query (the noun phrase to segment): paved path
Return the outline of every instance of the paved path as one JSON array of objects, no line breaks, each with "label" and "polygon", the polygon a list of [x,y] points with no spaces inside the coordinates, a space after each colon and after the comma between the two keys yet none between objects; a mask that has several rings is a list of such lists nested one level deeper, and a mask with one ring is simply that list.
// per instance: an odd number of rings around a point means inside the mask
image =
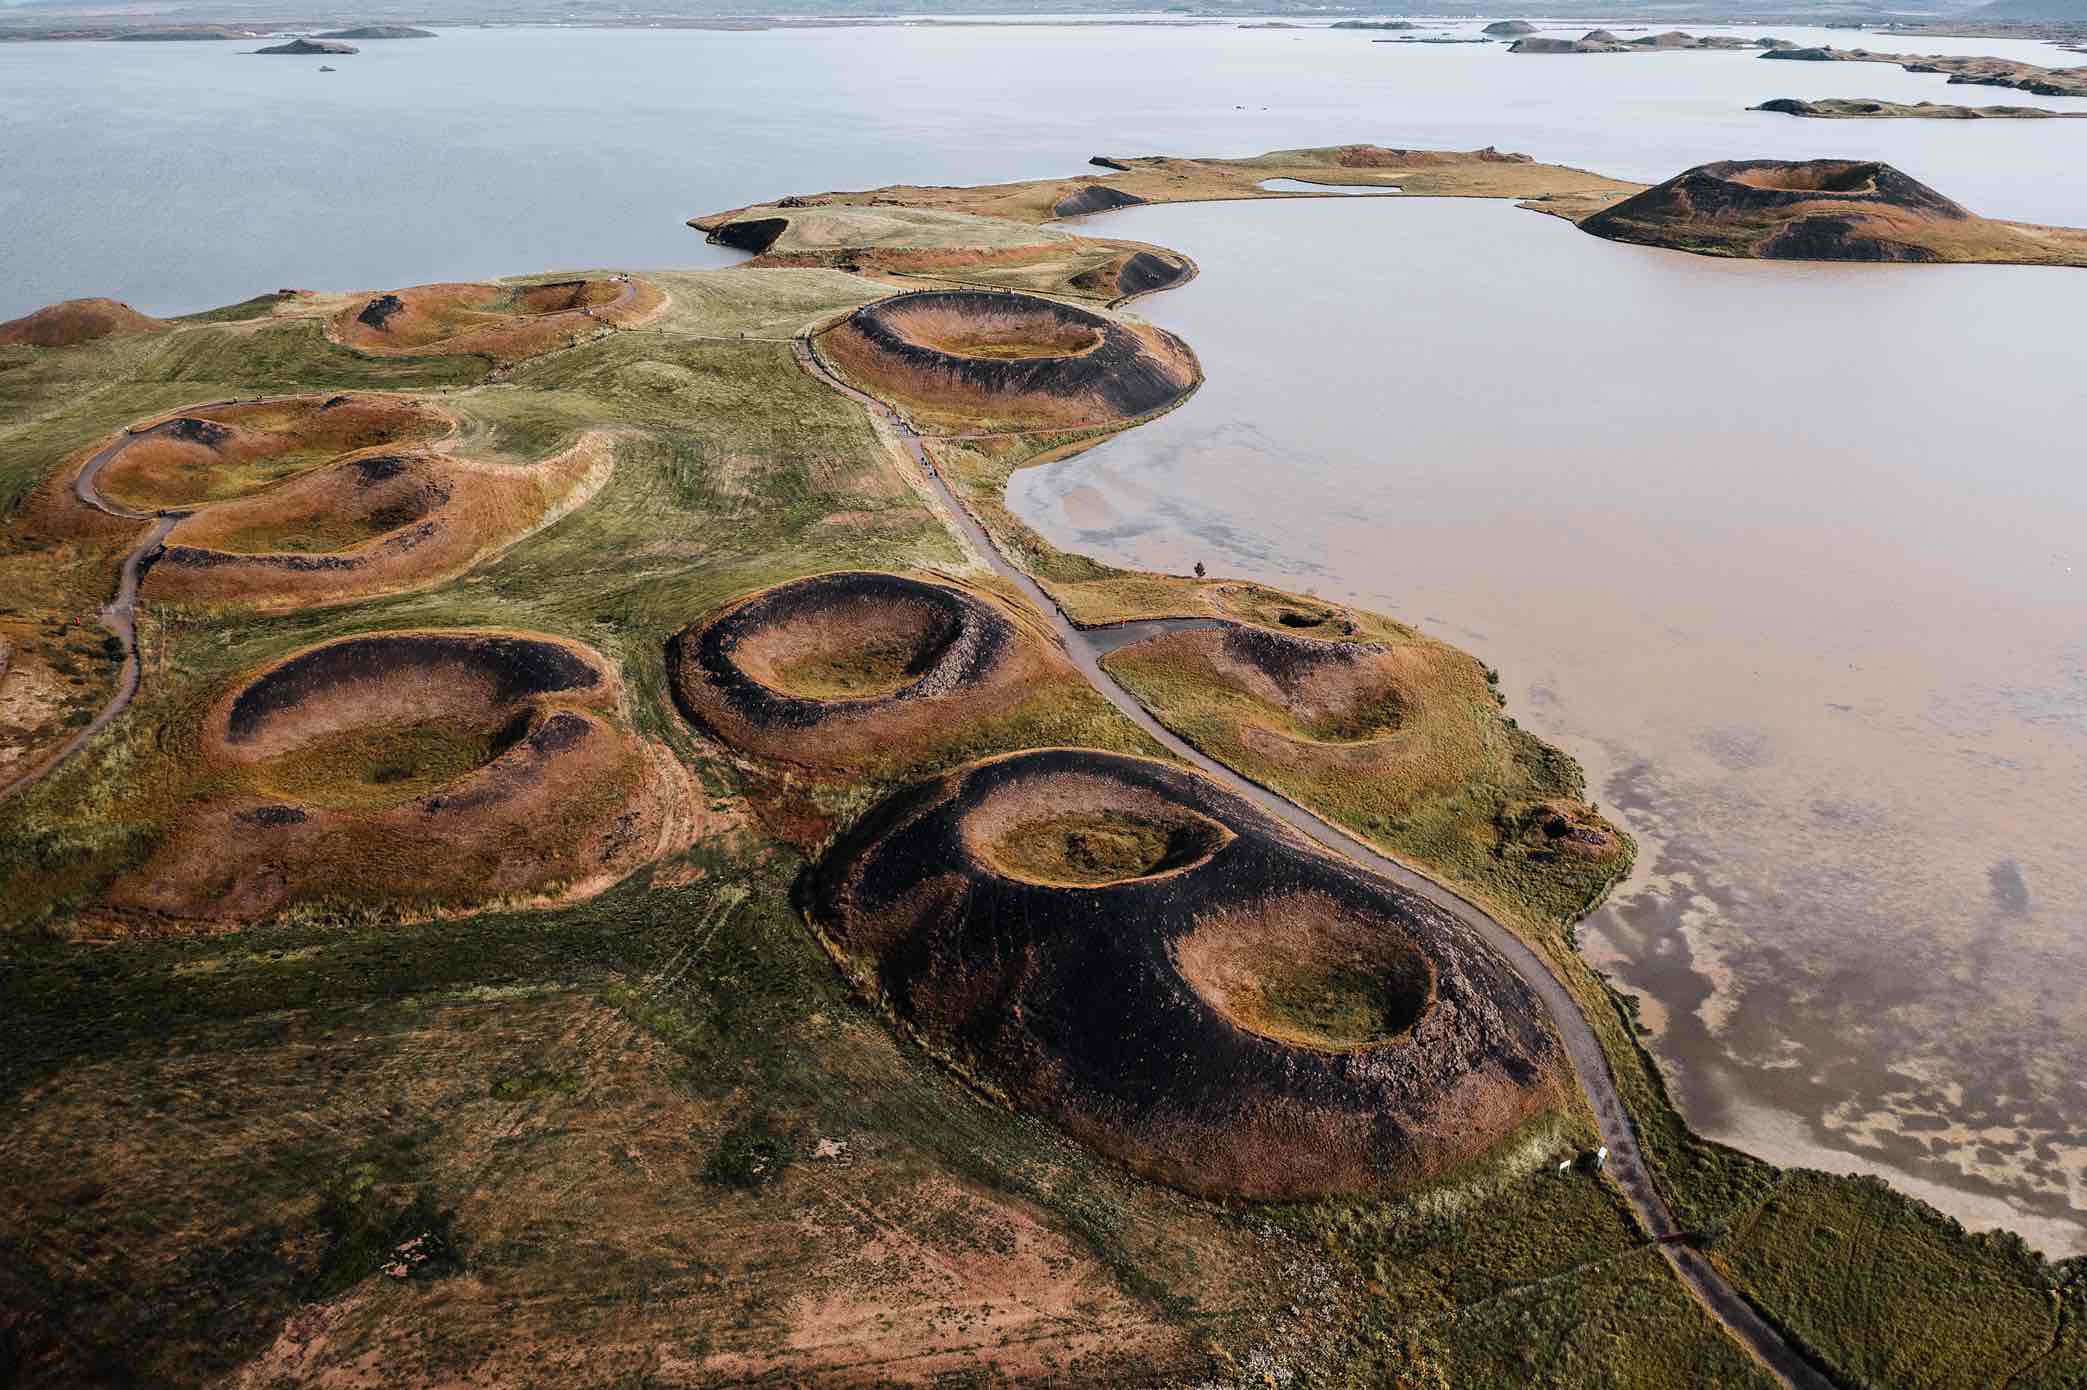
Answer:
[{"label": "paved path", "polygon": [[1470,901],[1386,856],[1316,814],[1206,756],[1161,725],[1143,705],[1103,670],[1100,657],[1126,643],[1109,639],[1113,629],[1080,630],[1020,566],[1009,560],[944,482],[927,457],[920,437],[891,406],[841,381],[819,358],[808,334],[793,340],[798,363],[807,373],[870,410],[894,431],[971,548],[997,573],[1016,585],[1050,624],[1076,667],[1109,702],[1166,748],[1214,780],[1303,833],[1452,914],[1483,936],[1543,1001],[1573,1065],[1609,1153],[1607,1171],[1674,1271],[1700,1302],[1779,1381],[1791,1390],[1834,1390],[1833,1385],[1748,1305],[1696,1249],[1666,1240],[1680,1232],[1643,1161],[1633,1127],[1599,1042],[1571,992],[1521,938]]}]

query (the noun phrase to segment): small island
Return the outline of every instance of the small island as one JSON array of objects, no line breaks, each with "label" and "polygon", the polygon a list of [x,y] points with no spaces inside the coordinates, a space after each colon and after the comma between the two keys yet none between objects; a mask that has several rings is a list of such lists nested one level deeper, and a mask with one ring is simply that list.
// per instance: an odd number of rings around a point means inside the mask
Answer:
[{"label": "small island", "polygon": [[292,56],[321,56],[350,55],[358,53],[359,49],[349,44],[324,40],[317,40],[301,37],[282,44],[255,50],[259,55]]},{"label": "small island", "polygon": [[2012,88],[2043,96],[2087,96],[2087,67],[2050,68],[1998,57],[1944,55],[1926,56],[1814,47],[1781,49],[1762,54],[1764,58],[1791,61],[1822,62],[1870,62],[1891,64],[1913,73],[1946,75],[1952,85],[1985,85]]},{"label": "small island", "polygon": [[1815,119],[1914,119],[1959,120],[2001,119],[2019,120],[2087,118],[2087,112],[2065,112],[2033,107],[1998,105],[1980,107],[1923,102],[1908,104],[1869,99],[1827,98],[1814,101],[1780,97],[1747,109]]},{"label": "small island", "polygon": [[1515,37],[1531,35],[1537,32],[1536,26],[1522,20],[1506,20],[1489,24],[1480,32],[1497,37]]}]

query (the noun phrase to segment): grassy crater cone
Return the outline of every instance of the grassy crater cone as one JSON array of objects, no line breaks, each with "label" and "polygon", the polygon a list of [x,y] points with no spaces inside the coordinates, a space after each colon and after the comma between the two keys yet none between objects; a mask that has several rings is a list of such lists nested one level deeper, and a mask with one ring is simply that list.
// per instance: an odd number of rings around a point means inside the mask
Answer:
[{"label": "grassy crater cone", "polygon": [[353,636],[310,647],[254,674],[226,693],[204,717],[201,780],[208,797],[188,810],[148,864],[115,886],[106,905],[163,921],[248,922],[313,897],[459,908],[521,895],[569,896],[599,890],[672,841],[681,779],[618,722],[619,682],[597,654],[567,641],[515,633],[414,631]]},{"label": "grassy crater cone", "polygon": [[970,428],[1076,428],[1120,423],[1170,407],[1199,383],[1200,371],[1187,345],[1161,329],[1032,295],[965,290],[906,293],[859,308],[820,336],[820,350],[857,384],[906,410],[924,428],[958,433]]},{"label": "grassy crater cone", "polygon": [[1010,707],[1046,665],[1035,639],[1024,634],[994,603],[953,585],[874,571],[842,571],[794,581],[740,599],[711,621],[681,631],[669,645],[669,671],[676,702],[687,718],[737,748],[784,761],[850,766],[859,757],[885,755]]},{"label": "grassy crater cone", "polygon": [[1300,839],[1284,825],[1205,779],[1151,759],[1054,748],[976,763],[890,799],[844,836],[807,879],[806,910],[834,950],[915,1034],[962,1069],[1136,1171],[1199,1194],[1273,1200],[1397,1187],[1443,1174],[1479,1155],[1559,1099],[1566,1068],[1541,1006],[1508,965],[1456,919]]}]

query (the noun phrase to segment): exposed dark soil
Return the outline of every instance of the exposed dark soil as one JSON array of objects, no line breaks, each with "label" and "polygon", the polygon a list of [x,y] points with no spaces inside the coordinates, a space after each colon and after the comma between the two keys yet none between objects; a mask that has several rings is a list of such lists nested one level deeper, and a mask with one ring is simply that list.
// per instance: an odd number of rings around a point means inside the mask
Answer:
[{"label": "exposed dark soil", "polygon": [[1105,183],[1095,182],[1059,200],[1052,208],[1053,217],[1068,218],[1126,207],[1146,204],[1150,200],[1112,187]]},{"label": "exposed dark soil", "polygon": [[[1200,1194],[1275,1199],[1396,1186],[1441,1173],[1478,1154],[1556,1099],[1563,1062],[1541,1006],[1510,967],[1453,917],[1314,847],[1206,779],[1148,760],[1060,748],[975,764],[891,799],[850,830],[806,879],[806,911],[851,967],[932,1047],[1034,1111],[1143,1173]],[[1027,841],[1044,863],[1085,862],[1091,882],[1069,886],[1006,871]]]}]

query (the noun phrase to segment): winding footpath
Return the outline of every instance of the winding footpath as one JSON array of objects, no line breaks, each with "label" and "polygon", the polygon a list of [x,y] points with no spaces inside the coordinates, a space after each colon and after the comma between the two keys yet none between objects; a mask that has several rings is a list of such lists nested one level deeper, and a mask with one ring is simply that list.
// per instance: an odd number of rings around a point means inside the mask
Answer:
[{"label": "winding footpath", "polygon": [[995,572],[1015,585],[1050,624],[1070,659],[1092,686],[1125,716],[1179,758],[1293,828],[1451,914],[1481,934],[1543,1002],[1567,1052],[1609,1152],[1607,1171],[1674,1272],[1699,1302],[1787,1390],[1836,1390],[1832,1382],[1770,1326],[1696,1249],[1678,1240],[1682,1233],[1654,1183],[1600,1043],[1571,992],[1522,939],[1474,903],[1378,851],[1302,806],[1214,761],[1171,732],[1103,669],[1100,658],[1131,640],[1182,626],[1204,626],[1207,620],[1122,625],[1135,630],[1127,639],[1120,629],[1085,630],[1077,627],[1023,568],[1009,558],[950,489],[928,459],[921,437],[890,405],[844,382],[819,358],[808,332],[792,340],[799,366],[811,376],[864,407],[891,429],[969,547]]},{"label": "winding footpath", "polygon": [[154,512],[139,512],[113,504],[102,497],[94,485],[98,475],[120,452],[139,439],[171,430],[176,420],[171,418],[141,429],[126,431],[96,453],[77,474],[72,489],[80,502],[111,517],[153,523],[120,565],[116,594],[98,615],[103,626],[123,644],[124,656],[114,693],[92,720],[45,760],[0,788],[0,800],[21,793],[49,775],[113,722],[131,703],[141,684],[141,654],[136,634],[136,601],[143,572],[174,527],[193,509],[165,509]]}]

